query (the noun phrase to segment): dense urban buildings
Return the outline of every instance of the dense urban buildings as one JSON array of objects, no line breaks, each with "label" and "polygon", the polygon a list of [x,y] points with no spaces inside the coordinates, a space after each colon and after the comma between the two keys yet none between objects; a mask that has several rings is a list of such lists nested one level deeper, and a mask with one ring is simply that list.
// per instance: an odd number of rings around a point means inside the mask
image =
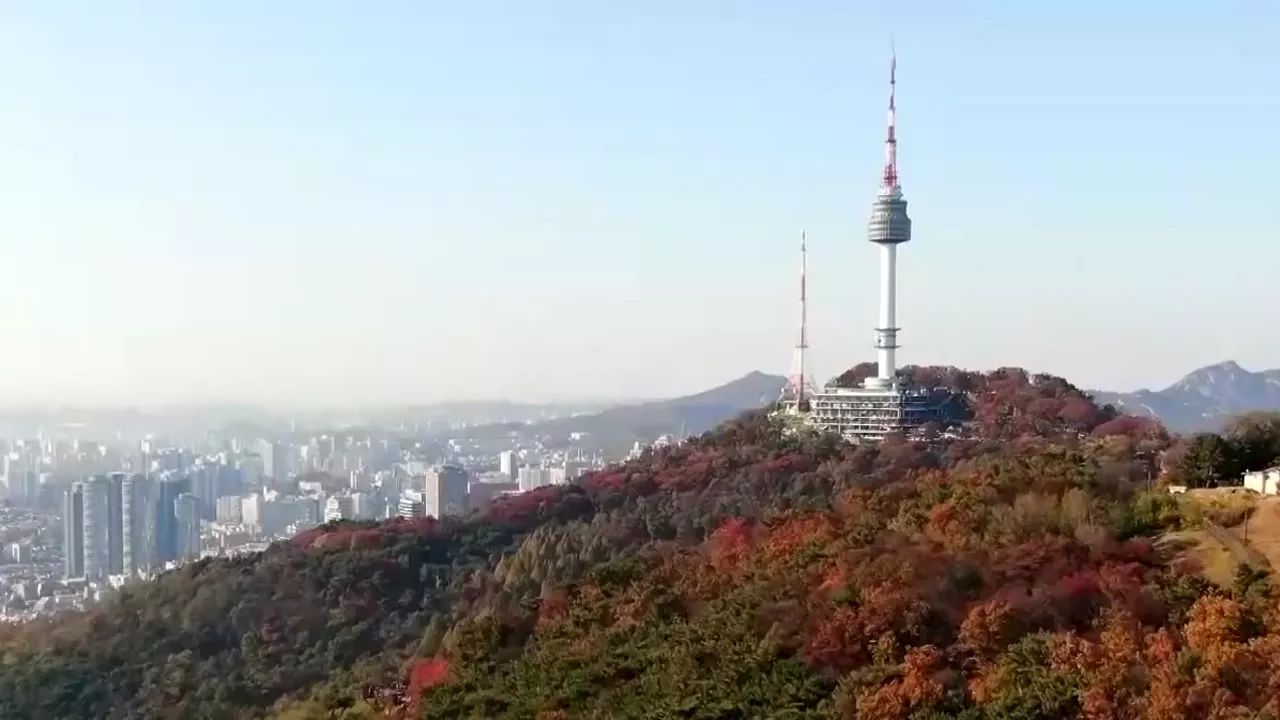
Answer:
[{"label": "dense urban buildings", "polygon": [[406,432],[371,429],[361,434],[330,431],[310,435],[278,429],[271,437],[240,437],[215,430],[185,442],[152,436],[136,441],[103,442],[76,437],[73,430],[27,439],[0,439],[4,501],[23,525],[0,525],[0,530],[17,539],[0,552],[0,617],[23,617],[83,605],[128,582],[149,577],[203,556],[260,551],[267,543],[325,523],[353,520],[460,515],[483,509],[503,495],[552,484],[564,484],[603,464],[605,458],[571,449],[548,449],[536,438],[509,434],[499,441],[470,438],[463,427],[451,438],[417,437]]}]

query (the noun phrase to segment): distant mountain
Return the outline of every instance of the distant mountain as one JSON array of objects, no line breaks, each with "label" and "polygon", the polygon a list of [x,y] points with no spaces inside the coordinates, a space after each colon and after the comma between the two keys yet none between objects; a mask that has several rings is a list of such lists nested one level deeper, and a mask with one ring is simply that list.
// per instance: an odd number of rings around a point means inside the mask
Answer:
[{"label": "distant mountain", "polygon": [[1155,391],[1145,389],[1130,393],[1098,392],[1091,393],[1099,404],[1108,403],[1128,413],[1158,417],[1172,432],[1216,431],[1232,416],[1255,410],[1280,410],[1280,369],[1255,372],[1247,371],[1232,360],[1198,369],[1167,388]]},{"label": "distant mountain", "polygon": [[619,406],[598,413],[535,423],[532,429],[538,434],[567,438],[570,433],[583,432],[590,434],[585,444],[608,451],[620,451],[631,445],[636,439],[651,440],[665,434],[701,434],[748,410],[755,409],[777,400],[787,378],[754,371],[742,377],[720,386],[692,395],[672,399]]},{"label": "distant mountain", "polygon": [[409,425],[422,425],[424,429],[441,426],[536,422],[543,420],[599,411],[618,405],[617,401],[591,401],[535,403],[507,401],[469,401],[465,400],[391,408],[384,408],[375,413],[365,413],[374,423],[384,426]]},{"label": "distant mountain", "polygon": [[[624,451],[637,439],[652,440],[664,434],[699,434],[711,429],[747,410],[755,409],[776,401],[787,378],[754,371],[729,383],[689,396],[617,406],[597,412],[536,422],[518,429],[524,434],[539,436],[552,445],[567,442],[572,433],[587,433],[581,445],[614,453]],[[506,434],[517,428],[509,424],[469,429],[466,434],[471,437],[485,437],[491,429],[494,434]]]}]

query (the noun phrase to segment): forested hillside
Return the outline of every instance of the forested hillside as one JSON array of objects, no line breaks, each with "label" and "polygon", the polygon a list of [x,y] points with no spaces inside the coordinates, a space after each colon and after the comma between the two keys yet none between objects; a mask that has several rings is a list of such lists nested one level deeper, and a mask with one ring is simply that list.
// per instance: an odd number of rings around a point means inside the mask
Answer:
[{"label": "forested hillside", "polygon": [[785,434],[761,411],[694,440],[588,476],[578,486],[547,488],[501,501],[482,516],[458,521],[325,526],[252,558],[203,561],[126,592],[98,611],[0,631],[0,718],[627,718],[1153,718],[1252,717],[1280,711],[1280,617],[1267,580],[1244,572],[1232,588],[1212,586],[1157,542],[1161,533],[1187,523],[1168,494],[1146,491],[1169,438],[1157,424],[1099,408],[1065,380],[1008,369],[986,375],[925,367],[912,371],[967,392],[977,439],[850,446],[830,437]]}]

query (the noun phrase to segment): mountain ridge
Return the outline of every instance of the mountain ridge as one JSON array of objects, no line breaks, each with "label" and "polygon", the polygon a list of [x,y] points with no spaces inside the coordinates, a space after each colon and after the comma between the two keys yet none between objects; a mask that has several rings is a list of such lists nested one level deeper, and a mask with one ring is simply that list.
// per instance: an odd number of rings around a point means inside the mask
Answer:
[{"label": "mountain ridge", "polygon": [[613,453],[625,450],[637,439],[654,439],[662,435],[696,435],[707,431],[747,411],[760,408],[776,400],[787,378],[755,370],[728,382],[700,392],[674,398],[618,405],[597,412],[537,421],[523,425],[497,424],[468,429],[471,436],[502,435],[516,429],[539,436],[552,445],[568,442],[570,434],[585,433],[584,444]]},{"label": "mountain ridge", "polygon": [[1280,368],[1260,371],[1248,371],[1233,360],[1225,360],[1192,371],[1163,389],[1153,390],[1145,388],[1130,392],[1090,391],[1099,404],[1109,404],[1126,413],[1158,418],[1169,430],[1182,433],[1216,431],[1233,416],[1252,411],[1280,411]]}]

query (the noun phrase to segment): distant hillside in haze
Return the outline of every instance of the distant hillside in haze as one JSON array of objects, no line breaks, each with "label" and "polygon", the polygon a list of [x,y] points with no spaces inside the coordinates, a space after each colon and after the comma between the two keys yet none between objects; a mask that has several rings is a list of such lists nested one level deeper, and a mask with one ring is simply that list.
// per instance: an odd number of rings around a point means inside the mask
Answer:
[{"label": "distant hillside in haze", "polygon": [[[786,382],[786,378],[755,371],[723,385],[690,396],[618,406],[593,413],[541,421],[519,428],[522,433],[540,436],[551,444],[566,442],[572,433],[588,433],[583,443],[587,447],[613,452],[625,451],[637,439],[650,441],[664,434],[701,434],[748,410],[759,408],[776,400]],[[504,434],[516,428],[509,424],[470,429],[468,436],[482,437],[488,434]]]},{"label": "distant hillside in haze", "polygon": [[1170,431],[1182,432],[1217,431],[1228,418],[1246,412],[1260,410],[1280,410],[1280,369],[1252,372],[1243,368],[1232,360],[1198,369],[1167,388],[1155,391],[1145,389],[1130,393],[1100,392],[1091,393],[1099,404],[1111,404],[1125,413],[1158,417]]}]

